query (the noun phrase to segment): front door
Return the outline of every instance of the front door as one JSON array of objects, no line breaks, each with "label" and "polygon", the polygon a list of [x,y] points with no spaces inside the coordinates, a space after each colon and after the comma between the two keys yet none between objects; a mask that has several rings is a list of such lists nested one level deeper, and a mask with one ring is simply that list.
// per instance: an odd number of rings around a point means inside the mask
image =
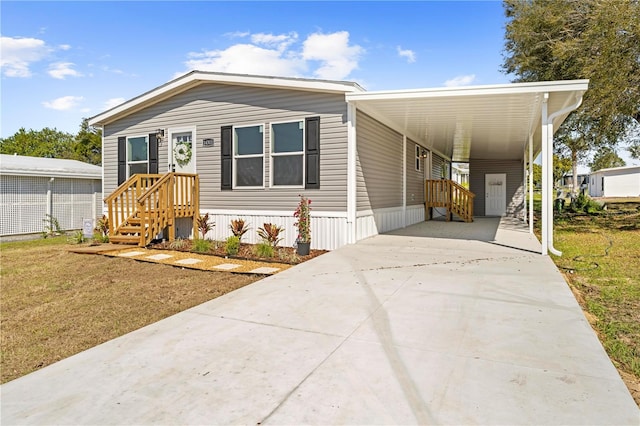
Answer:
[{"label": "front door", "polygon": [[485,216],[503,216],[506,212],[506,174],[485,174]]},{"label": "front door", "polygon": [[168,154],[170,171],[174,171],[180,173],[195,173],[195,148],[193,131],[190,130],[186,131],[177,130],[179,131],[170,131],[170,137],[169,152]]}]

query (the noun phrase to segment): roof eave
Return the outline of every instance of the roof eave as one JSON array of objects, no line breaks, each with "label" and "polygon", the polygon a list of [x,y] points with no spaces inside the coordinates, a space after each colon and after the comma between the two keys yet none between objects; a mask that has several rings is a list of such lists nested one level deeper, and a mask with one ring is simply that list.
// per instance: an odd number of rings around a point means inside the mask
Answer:
[{"label": "roof eave", "polygon": [[329,93],[340,93],[361,92],[365,90],[356,83],[324,80],[313,80],[307,79],[220,73],[196,71],[192,71],[109,110],[90,118],[89,125],[96,126],[102,126],[130,114],[194,87],[208,82],[226,84],[299,90]]}]

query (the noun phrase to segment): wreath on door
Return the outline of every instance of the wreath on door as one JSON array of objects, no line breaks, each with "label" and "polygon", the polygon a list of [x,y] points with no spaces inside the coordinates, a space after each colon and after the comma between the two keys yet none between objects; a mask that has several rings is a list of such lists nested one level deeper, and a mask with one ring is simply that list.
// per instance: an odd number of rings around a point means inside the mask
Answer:
[{"label": "wreath on door", "polygon": [[177,144],[174,148],[174,157],[177,164],[181,167],[186,166],[191,161],[192,153],[191,144],[186,143],[182,142]]}]

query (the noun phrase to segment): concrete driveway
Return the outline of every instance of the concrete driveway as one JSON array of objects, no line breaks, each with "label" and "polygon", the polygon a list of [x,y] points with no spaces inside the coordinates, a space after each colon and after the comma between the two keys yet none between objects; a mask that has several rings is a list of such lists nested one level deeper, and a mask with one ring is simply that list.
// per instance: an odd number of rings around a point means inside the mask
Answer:
[{"label": "concrete driveway", "polygon": [[498,226],[497,219],[478,219],[474,224],[429,222],[347,246],[219,298],[79,354],[2,386],[2,424],[525,424],[640,424],[640,412],[590,327],[565,282],[551,260],[536,253],[540,244],[515,224]]}]

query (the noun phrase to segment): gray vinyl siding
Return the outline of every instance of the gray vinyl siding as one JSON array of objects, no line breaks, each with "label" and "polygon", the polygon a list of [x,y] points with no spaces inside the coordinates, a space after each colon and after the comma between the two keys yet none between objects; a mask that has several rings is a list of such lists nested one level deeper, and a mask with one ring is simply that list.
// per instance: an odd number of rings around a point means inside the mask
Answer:
[{"label": "gray vinyl siding", "polygon": [[432,158],[432,169],[431,178],[434,179],[439,179],[443,177],[442,173],[443,173],[444,166],[445,160],[439,156],[437,154],[433,153]]},{"label": "gray vinyl siding", "polygon": [[356,120],[357,154],[356,174],[357,182],[357,211],[402,206],[402,136],[364,113],[358,111]]},{"label": "gray vinyl siding", "polygon": [[[228,85],[208,83],[188,90],[105,126],[104,159],[105,181],[105,194],[111,193],[116,187],[117,177],[117,136],[145,135],[159,128],[186,127],[195,126],[195,147],[196,171],[200,177],[200,204],[202,209],[249,210],[294,210],[298,199],[298,195],[303,193],[312,199],[314,211],[346,211],[347,145],[346,105],[343,95],[291,90]],[[270,123],[299,120],[320,116],[320,189],[308,190],[301,188],[270,188]],[[221,192],[220,171],[221,126],[237,126],[263,124],[265,129],[264,189],[237,189]],[[166,140],[159,148],[159,173],[166,173],[168,169],[168,144]],[[201,140],[213,137],[215,145],[204,147]]]},{"label": "gray vinyl siding", "polygon": [[[406,205],[419,205],[424,203],[424,192],[425,160],[421,158],[420,161],[420,171],[416,171],[416,143],[409,139],[407,139],[406,150],[406,162],[407,166],[406,173]],[[421,150],[425,148],[420,146]]]},{"label": "gray vinyl siding", "polygon": [[469,163],[470,173],[470,190],[476,195],[474,199],[474,211],[477,216],[485,216],[485,174],[505,173],[507,181],[506,184],[506,215],[512,217],[521,217],[523,210],[524,193],[523,180],[523,168],[521,160],[489,160],[471,159]]}]

